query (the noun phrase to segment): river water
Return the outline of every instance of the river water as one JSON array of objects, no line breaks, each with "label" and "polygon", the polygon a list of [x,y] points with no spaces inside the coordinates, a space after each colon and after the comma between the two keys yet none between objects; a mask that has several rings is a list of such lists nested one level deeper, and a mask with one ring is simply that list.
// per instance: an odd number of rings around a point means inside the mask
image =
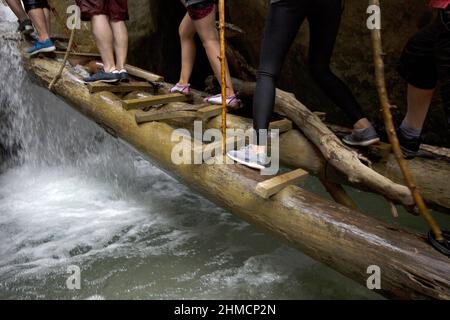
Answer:
[{"label": "river water", "polygon": [[[0,174],[0,299],[234,299],[377,299],[381,297],[357,283],[268,236],[196,194],[149,163],[128,147],[108,135],[104,131],[69,107],[66,103],[33,84],[21,66],[15,42],[0,40],[0,75],[4,81],[0,93],[0,144],[17,151],[11,160],[2,164]],[[393,221],[385,202],[372,195],[350,190],[364,210],[395,223],[418,229],[422,222],[401,212],[403,218]],[[68,266],[78,266],[81,270],[81,290],[69,290],[66,285]],[[0,4],[0,31],[14,31],[16,27],[13,16]],[[303,184],[306,189],[328,196],[317,181],[312,178]]]}]

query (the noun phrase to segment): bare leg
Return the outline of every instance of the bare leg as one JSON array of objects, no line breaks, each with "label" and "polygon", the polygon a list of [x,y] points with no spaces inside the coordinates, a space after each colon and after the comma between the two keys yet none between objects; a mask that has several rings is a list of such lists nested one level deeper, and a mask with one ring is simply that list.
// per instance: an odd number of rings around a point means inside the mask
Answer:
[{"label": "bare leg", "polygon": [[354,129],[364,129],[368,128],[372,126],[371,122],[366,118],[362,118],[364,119],[361,119],[353,125]]},{"label": "bare leg", "polygon": [[114,42],[114,49],[116,61],[116,68],[119,70],[124,69],[126,63],[128,50],[128,32],[127,27],[124,21],[111,21],[110,23],[113,34]]},{"label": "bare leg", "polygon": [[28,16],[24,10],[20,0],[5,0],[8,5],[13,12],[21,22],[29,18],[28,17]]},{"label": "bare leg", "polygon": [[434,93],[434,89],[430,90],[425,90],[417,88],[409,84],[408,87],[408,108],[406,116],[404,120],[404,124],[409,127],[413,129],[422,130],[424,122],[426,118]]},{"label": "bare leg", "polygon": [[46,21],[47,29],[49,36],[51,33],[51,19],[50,10],[46,8],[43,8]]},{"label": "bare leg", "polygon": [[28,12],[28,14],[33,23],[34,26],[39,35],[39,40],[42,41],[49,39],[49,35],[47,25],[46,18],[44,12],[44,10],[40,8],[36,8],[38,9],[33,9]]},{"label": "bare leg", "polygon": [[92,26],[92,30],[95,40],[98,49],[101,55],[104,66],[104,70],[107,72],[113,72],[116,68],[114,56],[114,51],[113,42],[114,42],[112,29],[111,28],[108,17],[105,15],[94,15],[91,20]]},{"label": "bare leg", "polygon": [[[219,59],[220,55],[220,48],[219,35],[216,26],[215,15],[215,11],[214,11],[206,17],[200,20],[193,21],[196,30],[199,35],[207,54],[210,63],[216,77],[220,83],[221,79],[221,64]],[[231,96],[235,94],[234,93],[229,70],[227,63],[226,70],[227,96]]]},{"label": "bare leg", "polygon": [[194,37],[196,33],[195,26],[191,18],[186,14],[181,23],[179,28],[179,32],[181,45],[181,50],[182,62],[180,78],[179,83],[185,85],[189,83],[192,73],[195,61],[196,54],[197,52]]}]

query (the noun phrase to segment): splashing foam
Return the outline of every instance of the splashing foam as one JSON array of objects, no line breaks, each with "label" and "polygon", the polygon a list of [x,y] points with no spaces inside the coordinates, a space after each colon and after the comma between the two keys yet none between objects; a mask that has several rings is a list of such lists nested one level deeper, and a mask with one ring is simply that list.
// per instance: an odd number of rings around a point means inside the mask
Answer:
[{"label": "splashing foam", "polygon": [[[146,162],[135,152],[109,136],[95,125],[67,106],[64,102],[33,83],[22,66],[18,42],[0,37],[0,74],[9,80],[0,92],[0,144],[11,154],[0,176],[0,270],[4,277],[19,270],[34,272],[38,269],[65,263],[77,256],[85,256],[116,249],[131,236],[156,224],[168,224],[155,208],[159,206],[158,201],[150,201],[164,195],[165,199],[186,193],[186,189],[178,185],[169,177]],[[0,32],[13,32],[16,27],[12,22],[1,22]],[[166,243],[177,243],[184,237],[169,237],[165,233]],[[0,17],[6,21],[13,21],[12,17],[5,18],[5,11],[0,7]]]}]

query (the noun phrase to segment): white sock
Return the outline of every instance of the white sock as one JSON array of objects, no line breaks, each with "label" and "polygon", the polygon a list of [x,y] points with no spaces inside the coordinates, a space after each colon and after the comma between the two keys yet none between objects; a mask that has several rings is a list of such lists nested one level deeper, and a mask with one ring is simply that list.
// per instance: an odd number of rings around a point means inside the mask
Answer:
[{"label": "white sock", "polygon": [[420,138],[421,134],[421,130],[419,129],[412,128],[410,127],[403,121],[400,127],[400,129],[402,133],[406,138],[411,139],[415,139]]}]

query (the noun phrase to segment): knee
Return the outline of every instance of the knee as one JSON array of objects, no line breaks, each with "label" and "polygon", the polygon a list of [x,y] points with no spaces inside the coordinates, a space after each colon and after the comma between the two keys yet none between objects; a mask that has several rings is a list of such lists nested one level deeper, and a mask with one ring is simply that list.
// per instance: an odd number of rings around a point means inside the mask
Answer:
[{"label": "knee", "polygon": [[179,30],[178,29],[179,35],[181,40],[192,40],[194,38],[195,34],[196,33],[193,33],[188,30],[182,25],[180,25]]},{"label": "knee", "polygon": [[204,47],[206,51],[208,51],[212,49],[216,49],[220,47],[219,39],[217,38],[212,37],[208,37],[208,38],[201,39],[203,47]]}]

